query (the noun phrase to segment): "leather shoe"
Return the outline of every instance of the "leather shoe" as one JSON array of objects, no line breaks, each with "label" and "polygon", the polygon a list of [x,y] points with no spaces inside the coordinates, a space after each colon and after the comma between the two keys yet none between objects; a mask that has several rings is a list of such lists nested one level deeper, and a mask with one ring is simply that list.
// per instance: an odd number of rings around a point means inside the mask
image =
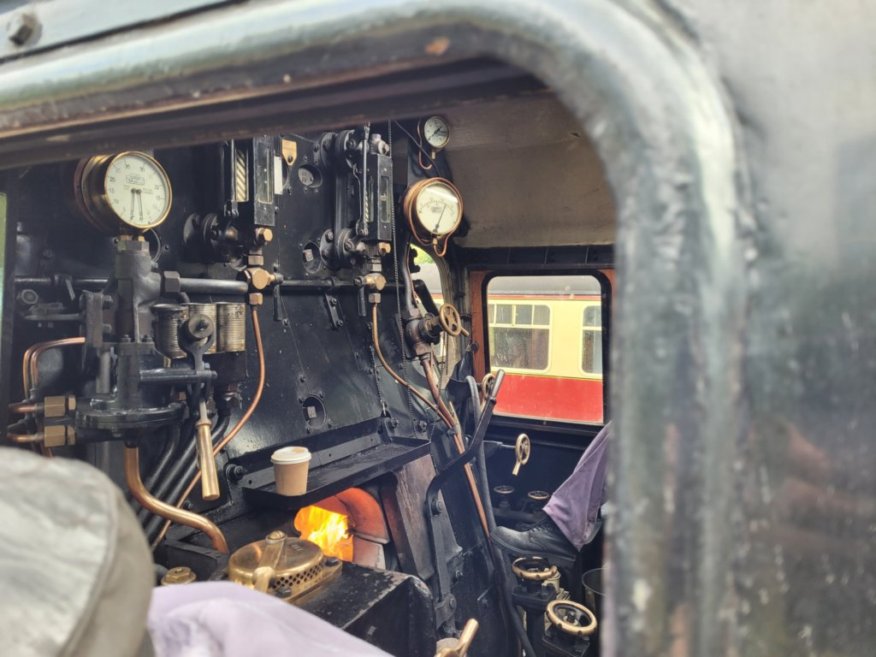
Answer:
[{"label": "leather shoe", "polygon": [[517,531],[504,527],[497,527],[491,534],[493,541],[505,551],[515,556],[542,556],[558,566],[571,567],[578,555],[578,551],[568,540],[549,516],[526,531]]}]

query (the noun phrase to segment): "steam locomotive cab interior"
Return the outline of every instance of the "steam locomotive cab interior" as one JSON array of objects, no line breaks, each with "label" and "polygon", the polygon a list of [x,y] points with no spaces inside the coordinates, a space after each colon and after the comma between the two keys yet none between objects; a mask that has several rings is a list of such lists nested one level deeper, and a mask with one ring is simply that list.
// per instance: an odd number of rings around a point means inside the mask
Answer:
[{"label": "steam locomotive cab interior", "polygon": [[[583,575],[601,566],[600,533],[570,568],[518,563],[519,578],[487,539],[494,523],[524,530],[543,518],[542,507],[610,416],[608,387],[615,206],[600,160],[580,126],[551,91],[519,73],[513,84],[390,113],[367,112],[360,122],[297,127],[203,143],[159,145],[129,142],[125,148],[9,170],[4,183],[10,261],[4,302],[3,405],[7,445],[55,459],[81,459],[103,471],[124,491],[154,552],[156,584],[227,579],[286,600],[395,655],[433,655],[439,638],[457,637],[471,618],[480,626],[469,655],[512,655],[519,640],[512,616],[520,617],[536,654],[599,654],[592,630],[582,633],[544,620],[547,601],[598,602],[598,584],[582,585]],[[300,488],[302,458],[308,478]]]}]

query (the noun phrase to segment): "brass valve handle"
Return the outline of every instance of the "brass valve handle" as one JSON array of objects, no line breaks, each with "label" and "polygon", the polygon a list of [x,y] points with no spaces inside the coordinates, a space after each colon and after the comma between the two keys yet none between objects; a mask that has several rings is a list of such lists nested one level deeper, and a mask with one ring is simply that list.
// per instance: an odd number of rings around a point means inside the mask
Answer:
[{"label": "brass valve handle", "polygon": [[276,572],[277,565],[282,554],[286,538],[286,534],[279,530],[275,530],[268,535],[265,540],[265,546],[260,558],[257,566],[253,572],[254,590],[267,593],[270,583]]},{"label": "brass valve handle", "polygon": [[519,475],[520,468],[528,462],[531,454],[531,441],[527,434],[521,433],[518,437],[515,444],[515,457],[516,461],[512,473],[513,477]]},{"label": "brass valve handle", "polygon": [[557,574],[557,567],[549,563],[546,558],[538,556],[526,556],[516,559],[512,564],[512,572],[521,580],[541,582],[549,579]]},{"label": "brass valve handle", "polygon": [[461,334],[468,336],[470,332],[464,329],[460,315],[457,309],[451,304],[443,304],[439,311],[438,319],[442,328],[448,335],[455,337]]},{"label": "brass valve handle", "polygon": [[214,457],[210,422],[208,416],[205,401],[201,400],[199,404],[199,418],[196,424],[196,442],[199,466],[201,473],[201,486],[202,498],[206,501],[212,501],[218,499],[220,495],[220,490],[216,462]]},{"label": "brass valve handle", "polygon": [[453,646],[439,648],[434,657],[465,657],[474,639],[479,628],[479,622],[472,617],[466,623],[456,642]]},{"label": "brass valve handle", "polygon": [[[554,600],[547,605],[546,613],[549,623],[565,634],[575,637],[582,637],[592,635],[597,628],[597,620],[594,613],[582,604],[567,600]],[[587,625],[582,624],[586,619]]]}]

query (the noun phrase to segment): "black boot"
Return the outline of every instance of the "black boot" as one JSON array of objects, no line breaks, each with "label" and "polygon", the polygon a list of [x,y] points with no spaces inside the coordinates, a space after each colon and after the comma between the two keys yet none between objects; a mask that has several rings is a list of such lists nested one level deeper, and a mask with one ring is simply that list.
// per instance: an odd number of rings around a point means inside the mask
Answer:
[{"label": "black boot", "polygon": [[547,517],[528,530],[522,532],[509,529],[505,527],[497,527],[492,533],[492,539],[500,548],[516,557],[533,555],[547,558],[550,562],[562,567],[571,567],[578,554],[578,550],[570,543],[550,517]]}]

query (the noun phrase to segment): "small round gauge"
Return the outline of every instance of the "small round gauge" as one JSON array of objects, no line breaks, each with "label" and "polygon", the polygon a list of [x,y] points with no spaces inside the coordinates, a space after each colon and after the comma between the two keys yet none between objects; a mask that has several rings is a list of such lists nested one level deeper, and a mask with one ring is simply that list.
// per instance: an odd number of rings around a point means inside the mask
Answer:
[{"label": "small round gauge", "polygon": [[446,120],[443,117],[435,115],[426,119],[423,124],[423,136],[427,144],[436,150],[444,149],[448,145],[450,138],[450,128]]},{"label": "small round gauge", "polygon": [[405,197],[404,208],[409,221],[422,231],[434,237],[443,237],[448,236],[459,226],[463,212],[463,204],[460,192],[453,184],[442,178],[429,178],[418,182],[409,189]]},{"label": "small round gauge", "polygon": [[81,162],[77,168],[75,186],[77,200],[87,219],[97,228],[108,233],[123,231],[144,232],[161,224],[169,215],[172,199],[172,190],[169,178],[162,166],[151,156],[142,152],[130,151],[112,155],[95,156]]}]

